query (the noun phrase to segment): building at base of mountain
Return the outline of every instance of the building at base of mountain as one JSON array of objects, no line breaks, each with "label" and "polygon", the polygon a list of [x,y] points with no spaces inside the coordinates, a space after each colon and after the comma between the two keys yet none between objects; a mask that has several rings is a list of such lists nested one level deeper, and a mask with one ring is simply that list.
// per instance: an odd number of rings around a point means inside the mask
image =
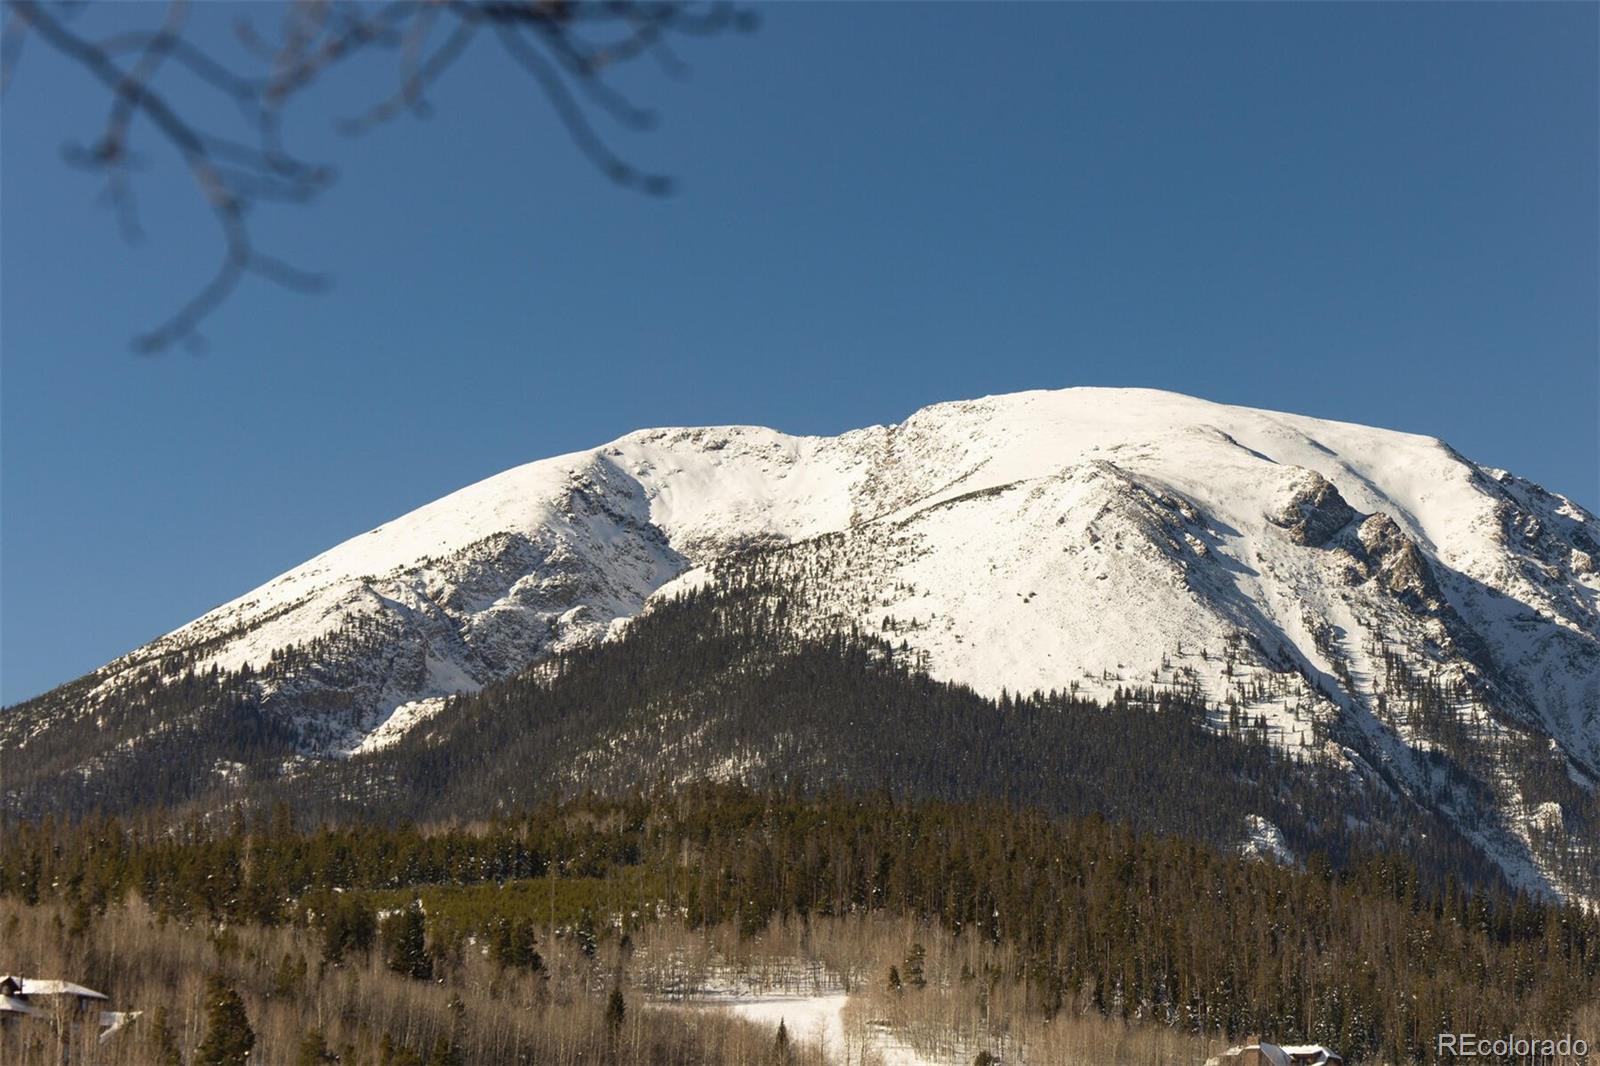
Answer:
[{"label": "building at base of mountain", "polygon": [[117,1012],[102,1009],[110,998],[105,994],[65,980],[27,978],[11,975],[0,976],[0,1028],[30,1022],[51,1025],[61,1031],[71,1028],[95,1027],[99,1029],[99,1042],[103,1043],[139,1016],[141,1012]]},{"label": "building at base of mountain", "polygon": [[1321,1045],[1278,1045],[1262,1040],[1257,1040],[1241,1046],[1232,1047],[1223,1053],[1208,1060],[1205,1066],[1343,1066],[1343,1058],[1335,1052]]}]

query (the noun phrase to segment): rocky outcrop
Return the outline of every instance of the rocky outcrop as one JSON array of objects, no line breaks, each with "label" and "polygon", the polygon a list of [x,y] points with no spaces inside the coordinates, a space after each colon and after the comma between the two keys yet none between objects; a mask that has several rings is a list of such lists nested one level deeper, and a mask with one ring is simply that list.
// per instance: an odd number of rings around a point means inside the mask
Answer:
[{"label": "rocky outcrop", "polygon": [[1328,479],[1313,470],[1300,470],[1289,486],[1277,510],[1267,515],[1269,521],[1286,530],[1295,543],[1315,547],[1325,546],[1356,517],[1357,513]]},{"label": "rocky outcrop", "polygon": [[1444,606],[1444,598],[1427,558],[1391,517],[1375,513],[1364,520],[1357,531],[1357,538],[1364,552],[1369,570],[1385,590],[1410,609],[1419,612],[1436,612]]}]

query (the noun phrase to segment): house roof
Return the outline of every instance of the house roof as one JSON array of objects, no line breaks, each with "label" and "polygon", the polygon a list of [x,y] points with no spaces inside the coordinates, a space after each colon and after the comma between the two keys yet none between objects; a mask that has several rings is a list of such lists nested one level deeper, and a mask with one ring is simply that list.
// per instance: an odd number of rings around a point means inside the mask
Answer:
[{"label": "house roof", "polygon": [[1344,1062],[1343,1058],[1323,1045],[1276,1045],[1262,1041],[1258,1043],[1232,1046],[1225,1052],[1208,1060],[1208,1066],[1221,1063],[1230,1058],[1236,1058],[1249,1049],[1259,1049],[1263,1058],[1276,1066],[1289,1066],[1290,1058],[1308,1060],[1311,1066]]},{"label": "house roof", "polygon": [[1258,1045],[1251,1045],[1259,1048],[1262,1057],[1275,1066],[1289,1066],[1288,1054],[1284,1048],[1262,1040]]},{"label": "house roof", "polygon": [[60,980],[11,977],[19,986],[19,995],[25,997],[59,995],[67,995],[105,1000],[110,998],[105,994],[74,983]]}]

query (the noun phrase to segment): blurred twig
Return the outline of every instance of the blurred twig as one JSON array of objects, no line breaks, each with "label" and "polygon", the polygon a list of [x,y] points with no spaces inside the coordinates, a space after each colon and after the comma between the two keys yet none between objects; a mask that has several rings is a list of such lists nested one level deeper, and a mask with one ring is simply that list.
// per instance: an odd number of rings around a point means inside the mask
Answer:
[{"label": "blurred twig", "polygon": [[[111,97],[106,123],[89,145],[69,144],[64,153],[70,162],[101,174],[124,235],[131,241],[141,236],[133,190],[134,138],[145,124],[178,153],[220,229],[223,256],[211,278],[178,310],[133,341],[137,350],[157,353],[176,343],[199,344],[199,326],[251,274],[303,292],[321,287],[325,279],[260,252],[249,223],[252,207],[261,202],[308,203],[333,180],[333,168],[297,158],[284,149],[279,127],[286,102],[308,91],[326,71],[364,51],[391,50],[398,53],[399,85],[362,114],[337,124],[354,135],[405,114],[427,114],[429,91],[464,57],[486,28],[502,55],[526,72],[581,151],[608,179],[656,196],[672,191],[669,177],[639,170],[611,149],[590,120],[591,108],[629,129],[649,129],[656,114],[626,98],[604,78],[613,67],[650,54],[672,75],[685,69],[670,48],[671,39],[752,29],[754,16],[730,3],[538,0],[392,0],[372,5],[339,0],[292,0],[276,34],[264,34],[248,21],[235,26],[245,63],[226,60],[188,36],[188,0],[169,0],[157,28],[95,39],[80,29],[81,3],[5,0],[6,16],[0,35],[0,85],[10,86],[26,39],[35,38],[102,84]],[[233,101],[244,127],[240,134],[191,117],[205,110],[193,96],[195,85]],[[181,93],[161,80],[168,68],[179,68],[193,79]]]}]

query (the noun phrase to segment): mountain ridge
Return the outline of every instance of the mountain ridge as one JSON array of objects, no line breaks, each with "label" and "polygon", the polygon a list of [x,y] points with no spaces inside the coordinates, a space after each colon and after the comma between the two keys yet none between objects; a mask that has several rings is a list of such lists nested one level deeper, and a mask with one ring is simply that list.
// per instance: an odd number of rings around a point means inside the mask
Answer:
[{"label": "mountain ridge", "polygon": [[[1531,794],[1522,746],[1543,744],[1579,793],[1593,797],[1600,777],[1600,522],[1570,500],[1462,456],[1437,438],[1227,405],[1151,390],[1077,389],[1018,393],[928,406],[899,423],[810,438],[749,426],[642,429],[596,448],[512,467],[352,538],[99,670],[74,703],[0,720],[0,741],[19,750],[55,716],[74,716],[180,660],[190,670],[259,671],[277,661],[294,665],[257,680],[265,715],[291,731],[304,757],[342,756],[382,748],[437,713],[451,693],[476,691],[563,649],[625,636],[629,620],[683,589],[714,580],[720,561],[767,551],[777,567],[827,576],[803,626],[818,632],[849,625],[904,643],[933,676],[989,693],[1058,689],[1101,699],[1134,683],[1180,691],[1214,705],[1218,718],[1262,719],[1284,750],[1312,749],[1447,812],[1526,888],[1571,891],[1538,850],[1552,823],[1568,838],[1581,799]],[[1452,783],[1441,758],[1476,784]],[[327,645],[302,664],[299,648]]]}]

